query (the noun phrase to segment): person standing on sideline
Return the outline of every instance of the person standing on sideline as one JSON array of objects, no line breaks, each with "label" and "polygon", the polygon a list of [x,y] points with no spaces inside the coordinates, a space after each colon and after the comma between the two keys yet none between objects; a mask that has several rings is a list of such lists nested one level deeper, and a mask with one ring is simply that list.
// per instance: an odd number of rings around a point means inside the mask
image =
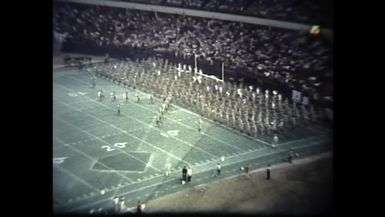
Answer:
[{"label": "person standing on sideline", "polygon": [[186,182],[187,180],[187,171],[188,171],[186,166],[185,165],[182,169],[182,181]]},{"label": "person standing on sideline", "polygon": [[119,212],[122,212],[126,209],[125,204],[125,199],[122,195],[122,197],[120,197],[119,202]]},{"label": "person standing on sideline", "polygon": [[116,95],[114,90],[111,94],[113,102],[114,101],[116,100]]},{"label": "person standing on sideline", "polygon": [[167,178],[170,174],[171,168],[171,164],[170,163],[166,163],[165,166],[165,175]]},{"label": "person standing on sideline", "polygon": [[249,172],[250,166],[248,163],[245,167],[245,172],[248,176]]},{"label": "person standing on sideline", "polygon": [[299,153],[295,153],[291,148],[289,154],[288,159],[290,163],[294,163],[292,161],[294,157],[299,157],[300,156]]},{"label": "person standing on sideline", "polygon": [[137,213],[140,214],[142,213],[145,207],[145,204],[140,201],[138,201],[137,204]]},{"label": "person standing on sideline", "polygon": [[100,101],[102,101],[103,95],[103,91],[101,88],[98,92],[98,96]]},{"label": "person standing on sideline", "polygon": [[160,123],[160,118],[158,113],[157,116],[155,118],[155,126],[159,127]]},{"label": "person standing on sideline", "polygon": [[115,196],[113,199],[114,203],[114,210],[117,214],[119,211],[119,197]]},{"label": "person standing on sideline", "polygon": [[267,180],[270,180],[271,178],[270,174],[271,170],[271,168],[269,164],[266,171],[267,178],[266,176]]},{"label": "person standing on sideline", "polygon": [[120,115],[120,105],[118,103],[117,108],[117,114]]},{"label": "person standing on sideline", "polygon": [[218,162],[216,167],[217,169],[217,176],[219,176],[221,172],[221,164],[219,163]]},{"label": "person standing on sideline", "polygon": [[150,102],[152,105],[153,103],[153,99],[152,95],[149,96]]},{"label": "person standing on sideline", "polygon": [[187,181],[190,182],[191,182],[192,174],[192,168],[189,166],[187,169]]},{"label": "person standing on sideline", "polygon": [[289,152],[288,159],[289,163],[292,163],[293,158],[294,154],[292,149],[291,148]]},{"label": "person standing on sideline", "polygon": [[123,93],[123,98],[125,98],[125,101],[128,102],[128,92],[126,90],[124,94]]},{"label": "person standing on sideline", "polygon": [[140,207],[142,212],[143,212],[146,206],[145,207],[145,203],[142,202]]},{"label": "person standing on sideline", "polygon": [[92,76],[91,78],[92,88],[95,88],[96,84],[95,80],[96,80],[95,76]]}]

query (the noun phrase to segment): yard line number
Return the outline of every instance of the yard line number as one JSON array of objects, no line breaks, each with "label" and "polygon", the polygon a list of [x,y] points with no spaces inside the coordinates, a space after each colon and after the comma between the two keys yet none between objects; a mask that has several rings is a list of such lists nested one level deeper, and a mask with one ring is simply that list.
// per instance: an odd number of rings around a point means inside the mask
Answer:
[{"label": "yard line number", "polygon": [[112,146],[114,147],[112,147],[107,145],[101,146],[102,149],[106,149],[107,152],[109,152],[117,149],[113,148],[115,147],[118,148],[120,148],[121,149],[126,147],[127,142],[122,142],[124,143],[116,143]]},{"label": "yard line number", "polygon": [[84,95],[88,93],[84,92],[80,92],[80,91],[76,93],[72,92],[68,93],[69,96],[73,97],[77,97],[79,95]]},{"label": "yard line number", "polygon": [[159,134],[165,137],[174,136],[178,136],[179,130],[171,130],[167,131],[167,134],[166,134],[162,132]]},{"label": "yard line number", "polygon": [[59,164],[63,163],[66,158],[69,158],[67,157],[54,157],[53,160],[54,165],[55,164]]}]

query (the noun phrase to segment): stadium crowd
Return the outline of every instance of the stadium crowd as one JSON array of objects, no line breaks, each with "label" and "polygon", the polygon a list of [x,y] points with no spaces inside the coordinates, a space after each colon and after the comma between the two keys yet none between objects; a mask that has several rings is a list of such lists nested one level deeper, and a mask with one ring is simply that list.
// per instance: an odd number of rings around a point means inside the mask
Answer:
[{"label": "stadium crowd", "polygon": [[253,16],[271,19],[304,23],[314,25],[320,25],[330,27],[332,26],[332,0],[123,0],[129,2],[142,3],[178,7],[183,8],[196,9],[210,11],[221,12]]},{"label": "stadium crowd", "polygon": [[245,70],[254,74],[278,81],[282,84],[316,96],[319,89],[325,89],[323,84],[330,83],[332,76],[332,48],[326,43],[303,32],[275,29],[248,24],[185,16],[107,7],[55,2],[53,21],[55,33],[66,35],[66,40],[80,43],[112,48],[135,48],[169,52],[185,58],[192,58],[197,57],[198,61],[210,63],[224,63],[227,68]]}]

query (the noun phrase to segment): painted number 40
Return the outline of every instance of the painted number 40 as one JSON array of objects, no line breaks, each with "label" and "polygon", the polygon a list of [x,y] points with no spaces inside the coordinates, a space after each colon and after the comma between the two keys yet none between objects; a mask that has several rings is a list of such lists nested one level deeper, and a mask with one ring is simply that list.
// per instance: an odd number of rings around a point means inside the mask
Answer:
[{"label": "painted number 40", "polygon": [[102,146],[101,147],[102,149],[106,149],[107,153],[108,152],[115,150],[115,148],[113,147],[119,148],[122,149],[120,148],[125,148],[125,147],[127,143],[128,142],[123,142],[125,143],[115,143],[114,146],[114,147],[109,146],[108,145]]}]

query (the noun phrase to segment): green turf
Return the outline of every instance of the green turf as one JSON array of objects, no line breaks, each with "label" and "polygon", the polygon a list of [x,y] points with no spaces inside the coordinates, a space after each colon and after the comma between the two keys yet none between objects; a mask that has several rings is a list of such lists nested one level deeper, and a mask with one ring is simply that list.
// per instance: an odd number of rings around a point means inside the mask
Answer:
[{"label": "green turf", "polygon": [[130,155],[122,154],[116,154],[98,159],[98,160],[93,167],[93,169],[98,170],[110,171],[111,170],[127,171],[134,172],[142,172],[145,170],[146,164],[147,164],[151,154],[147,153],[141,153],[131,152]]},{"label": "green turf", "polygon": [[[172,187],[179,184],[180,171],[183,166],[188,165],[192,166],[194,171],[194,177],[202,177],[197,183],[203,183],[211,181],[205,177],[212,172],[221,156],[225,156],[225,160],[222,164],[224,169],[229,168],[229,175],[239,173],[239,166],[248,162],[258,166],[264,166],[267,162],[274,163],[280,162],[286,158],[288,148],[293,148],[304,156],[325,152],[332,149],[330,130],[317,126],[293,130],[290,135],[282,139],[283,144],[277,149],[270,148],[271,138],[261,138],[255,139],[203,118],[202,133],[197,131],[197,122],[201,116],[173,104],[168,112],[164,116],[162,125],[158,127],[153,126],[153,118],[161,105],[160,100],[154,97],[154,104],[151,104],[147,94],[139,91],[135,92],[106,80],[97,79],[95,90],[91,85],[87,72],[79,72],[75,70],[62,69],[54,72],[53,81],[53,156],[54,160],[53,175],[53,194],[55,211],[86,211],[95,207],[106,207],[111,206],[110,200],[112,196],[121,194],[131,198],[130,205],[135,206],[135,199],[145,199],[152,196],[159,186],[166,186],[159,195],[177,191],[179,187]],[[163,174],[167,163],[171,165],[172,176],[165,178]],[[100,102],[97,97],[97,91],[101,88],[105,91],[106,98]],[[116,92],[117,100],[113,102],[109,94],[112,90]],[[129,94],[128,103],[123,99],[122,94],[127,90]],[[117,115],[116,104],[121,104],[121,114]],[[136,101],[135,93],[140,93],[141,103]],[[101,195],[100,190],[104,190],[105,194]],[[65,158],[61,163],[59,158]]]}]

